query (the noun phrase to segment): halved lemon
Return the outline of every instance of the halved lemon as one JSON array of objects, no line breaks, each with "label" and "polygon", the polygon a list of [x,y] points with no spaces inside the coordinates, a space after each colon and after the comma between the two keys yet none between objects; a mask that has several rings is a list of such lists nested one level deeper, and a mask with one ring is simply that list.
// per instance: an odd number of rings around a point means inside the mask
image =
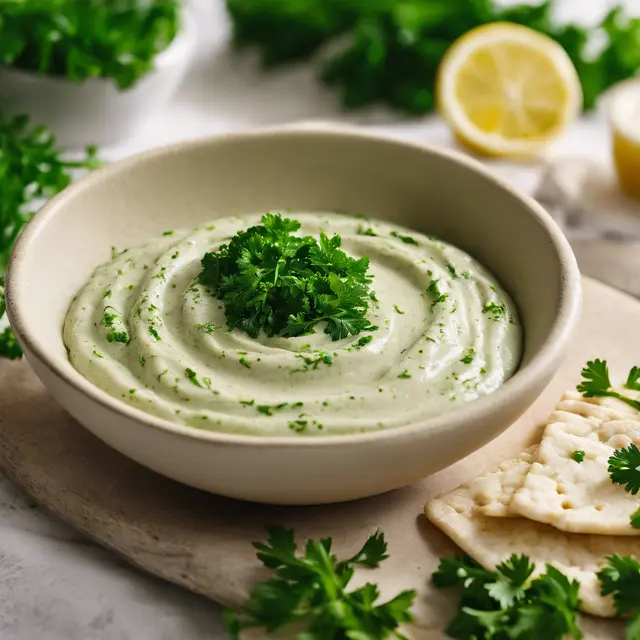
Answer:
[{"label": "halved lemon", "polygon": [[495,156],[535,156],[550,142],[558,137],[576,118],[582,108],[582,90],[576,70],[565,50],[554,40],[529,28],[509,23],[493,23],[473,29],[453,43],[445,55],[439,69],[437,87],[437,99],[440,112],[460,139],[479,152]]},{"label": "halved lemon", "polygon": [[640,200],[640,79],[634,79],[624,82],[613,89],[608,100],[608,108],[610,123],[612,130],[612,147],[614,164],[620,185],[624,192],[636,199]]}]

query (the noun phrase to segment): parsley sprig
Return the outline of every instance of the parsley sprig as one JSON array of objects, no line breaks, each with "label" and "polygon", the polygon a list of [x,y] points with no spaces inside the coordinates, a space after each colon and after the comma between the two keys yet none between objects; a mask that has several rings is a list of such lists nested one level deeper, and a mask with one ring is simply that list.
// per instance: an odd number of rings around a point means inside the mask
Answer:
[{"label": "parsley sprig", "polygon": [[2,0],[2,18],[0,22],[0,63],[43,74],[61,76],[73,81],[81,82],[93,77],[112,78],[120,89],[126,89],[153,68],[154,57],[169,45],[176,35],[179,27],[179,7],[176,0],[119,0],[115,3],[98,0]]},{"label": "parsley sprig", "polygon": [[[63,190],[72,181],[71,171],[77,169],[93,169],[99,166],[95,148],[88,148],[86,158],[81,161],[68,161],[62,159],[60,150],[56,149],[54,136],[43,126],[30,126],[26,116],[6,118],[0,109],[0,288],[2,287],[9,256],[15,241],[32,214],[28,206],[33,199],[50,197]],[[6,328],[0,335],[0,357],[18,358],[22,354],[10,328]],[[4,293],[0,305],[0,320],[4,312]]]},{"label": "parsley sprig", "polygon": [[607,558],[608,564],[597,574],[602,588],[602,596],[612,595],[618,615],[628,616],[626,628],[626,640],[640,640],[640,562],[634,558],[629,556],[612,555]]},{"label": "parsley sprig", "polygon": [[[640,411],[640,402],[622,394],[614,390],[611,384],[607,362],[602,360],[597,359],[588,362],[581,372],[583,379],[581,383],[577,386],[577,390],[586,397],[611,397],[616,398],[636,409]],[[628,389],[633,390],[640,390],[640,369],[634,366],[630,371],[626,382],[624,386]]]},{"label": "parsley sprig", "polygon": [[634,444],[630,444],[628,447],[619,449],[615,451],[608,461],[608,471],[612,481],[616,484],[624,485],[625,490],[635,496],[640,490],[640,449]]},{"label": "parsley sprig", "polygon": [[487,638],[497,640],[517,639],[522,640],[562,640],[567,635],[577,640],[583,637],[577,625],[577,617],[580,603],[578,582],[569,580],[553,566],[547,564],[545,573],[532,580],[535,566],[526,555],[514,555],[497,566],[495,571],[487,571],[468,557],[441,558],[439,569],[433,574],[433,582],[438,588],[456,587],[460,589],[460,609],[445,631],[452,637],[464,640]]},{"label": "parsley sprig", "polygon": [[310,334],[319,322],[326,322],[325,333],[335,340],[375,329],[366,317],[371,297],[370,285],[372,278],[368,273],[369,257],[353,259],[340,249],[341,239],[339,235],[329,237],[321,232],[319,241],[311,236],[300,237],[293,234],[302,226],[298,221],[267,213],[262,217],[261,224],[240,232],[216,251],[204,254],[199,281],[224,302],[227,322],[230,330],[238,328],[256,338],[262,328],[270,336],[279,335],[289,337]]},{"label": "parsley sprig", "polygon": [[230,637],[237,640],[242,629],[260,627],[269,632],[279,630],[297,622],[305,624],[305,631],[296,637],[301,640],[383,640],[390,637],[403,638],[397,629],[402,624],[412,621],[410,609],[416,595],[414,591],[403,591],[391,600],[378,605],[379,592],[377,586],[370,583],[352,591],[346,591],[356,567],[376,568],[387,556],[387,545],[382,533],[378,532],[370,536],[359,552],[347,560],[339,561],[331,552],[332,538],[307,541],[303,555],[298,555],[293,531],[278,527],[267,527],[268,543],[254,543],[258,558],[266,567],[275,571],[275,577],[265,582],[255,585],[240,613],[224,612]]}]

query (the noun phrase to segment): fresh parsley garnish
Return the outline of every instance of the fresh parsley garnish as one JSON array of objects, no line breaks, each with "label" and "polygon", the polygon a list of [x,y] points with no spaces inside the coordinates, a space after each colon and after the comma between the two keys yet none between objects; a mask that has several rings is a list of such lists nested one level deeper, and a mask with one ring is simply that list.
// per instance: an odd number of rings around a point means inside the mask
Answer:
[{"label": "fresh parsley garnish", "polygon": [[628,447],[619,449],[615,451],[608,461],[608,472],[613,483],[623,485],[626,491],[635,496],[640,490],[640,449],[634,444],[630,444]]},{"label": "fresh parsley garnish", "polygon": [[630,523],[633,528],[640,529],[640,507],[631,515],[630,522]]},{"label": "fresh parsley garnish", "polygon": [[121,0],[114,2],[99,0],[67,1],[50,3],[37,0],[10,0],[2,3],[2,20],[0,24],[0,63],[36,73],[63,77],[71,81],[82,82],[90,78],[112,78],[121,90],[133,85],[139,78],[153,69],[155,56],[172,42],[179,29],[179,4],[174,0]]},{"label": "fresh parsley garnish", "polygon": [[542,638],[549,640],[561,640],[568,635],[577,640],[583,637],[577,625],[579,606],[579,583],[575,581],[570,582],[562,573],[550,565],[546,565],[546,572],[532,580],[535,567],[525,555],[514,555],[496,567],[495,571],[487,571],[468,557],[448,558],[441,559],[439,568],[432,576],[434,585],[439,588],[457,587],[460,591],[459,611],[445,630],[449,636],[463,640],[477,640],[481,638],[535,640]]},{"label": "fresh parsley garnish", "polygon": [[585,451],[580,450],[577,450],[573,451],[572,456],[573,460],[578,463],[582,463],[584,461],[585,457]]},{"label": "fresh parsley garnish", "polygon": [[373,328],[365,316],[369,307],[371,277],[368,273],[369,260],[366,256],[357,260],[350,257],[340,249],[341,239],[338,234],[330,238],[321,232],[319,241],[310,236],[300,237],[293,234],[302,226],[297,221],[268,213],[262,217],[262,224],[240,232],[216,252],[207,253],[203,258],[199,281],[210,289],[224,303],[227,322],[230,330],[238,328],[256,338],[262,328],[269,336],[279,335],[289,337],[310,334],[319,322],[327,322],[325,332],[335,341]]},{"label": "fresh parsley garnish", "polygon": [[608,563],[597,575],[601,585],[601,592],[603,596],[612,595],[618,615],[628,616],[626,628],[626,640],[640,640],[640,562],[632,556],[621,556],[617,554],[607,557]]},{"label": "fresh parsley garnish", "polygon": [[382,533],[378,532],[370,536],[360,551],[349,559],[340,561],[331,553],[332,539],[308,540],[302,554],[298,554],[293,531],[275,526],[269,526],[267,543],[253,543],[258,559],[268,568],[275,572],[275,577],[254,586],[240,613],[224,612],[231,639],[238,640],[241,631],[250,628],[263,628],[267,632],[273,632],[297,623],[305,628],[296,637],[300,640],[336,640],[340,639],[365,640],[383,640],[390,637],[403,638],[397,630],[400,625],[412,621],[411,607],[416,595],[415,591],[404,591],[385,603],[378,604],[379,592],[377,585],[369,583],[351,591],[346,590],[357,567],[376,568],[387,556],[387,545]]},{"label": "fresh parsley garnish", "polygon": [[[640,402],[637,401],[614,390],[611,384],[607,363],[606,361],[596,359],[587,362],[586,366],[582,369],[581,374],[583,379],[581,383],[577,386],[577,390],[586,397],[611,397],[616,398],[636,409],[640,411]],[[638,388],[638,376],[637,367],[631,369],[627,382],[625,386],[630,389],[634,389]]]}]

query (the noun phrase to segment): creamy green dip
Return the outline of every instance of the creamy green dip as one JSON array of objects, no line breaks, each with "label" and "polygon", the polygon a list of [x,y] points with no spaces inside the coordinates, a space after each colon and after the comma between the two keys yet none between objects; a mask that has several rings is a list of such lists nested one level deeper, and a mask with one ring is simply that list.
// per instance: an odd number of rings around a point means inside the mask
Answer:
[{"label": "creamy green dip", "polygon": [[97,270],[71,304],[64,326],[64,340],[72,365],[96,386],[136,408],[173,422],[213,431],[267,436],[348,434],[399,427],[445,413],[496,390],[515,372],[521,356],[522,332],[514,303],[489,272],[464,252],[444,242],[395,225],[338,214],[302,213],[289,215],[302,223],[298,235],[340,234],[344,251],[355,258],[369,256],[375,296],[368,317],[377,330],[334,341],[323,332],[321,323],[311,335],[290,338],[266,336],[262,331],[256,340],[239,330],[228,331],[223,303],[197,281],[203,255],[220,247],[239,231],[260,223],[260,215],[219,219],[195,229],[171,231],[136,248],[125,250]]}]

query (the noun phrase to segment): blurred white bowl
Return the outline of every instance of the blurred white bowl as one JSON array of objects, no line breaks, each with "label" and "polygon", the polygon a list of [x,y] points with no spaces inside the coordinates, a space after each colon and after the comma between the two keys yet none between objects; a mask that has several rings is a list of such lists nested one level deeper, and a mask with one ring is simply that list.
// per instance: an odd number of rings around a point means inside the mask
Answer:
[{"label": "blurred white bowl", "polygon": [[112,79],[92,78],[82,83],[75,83],[58,77],[41,75],[0,65],[0,108],[7,115],[28,114],[33,124],[45,124],[55,133],[58,145],[71,149],[81,148],[89,144],[113,145],[135,134],[136,130],[156,112],[163,108],[173,96],[188,67],[196,37],[195,24],[188,11],[183,11],[181,29],[169,47],[157,55],[153,69],[129,89],[120,91]]}]

